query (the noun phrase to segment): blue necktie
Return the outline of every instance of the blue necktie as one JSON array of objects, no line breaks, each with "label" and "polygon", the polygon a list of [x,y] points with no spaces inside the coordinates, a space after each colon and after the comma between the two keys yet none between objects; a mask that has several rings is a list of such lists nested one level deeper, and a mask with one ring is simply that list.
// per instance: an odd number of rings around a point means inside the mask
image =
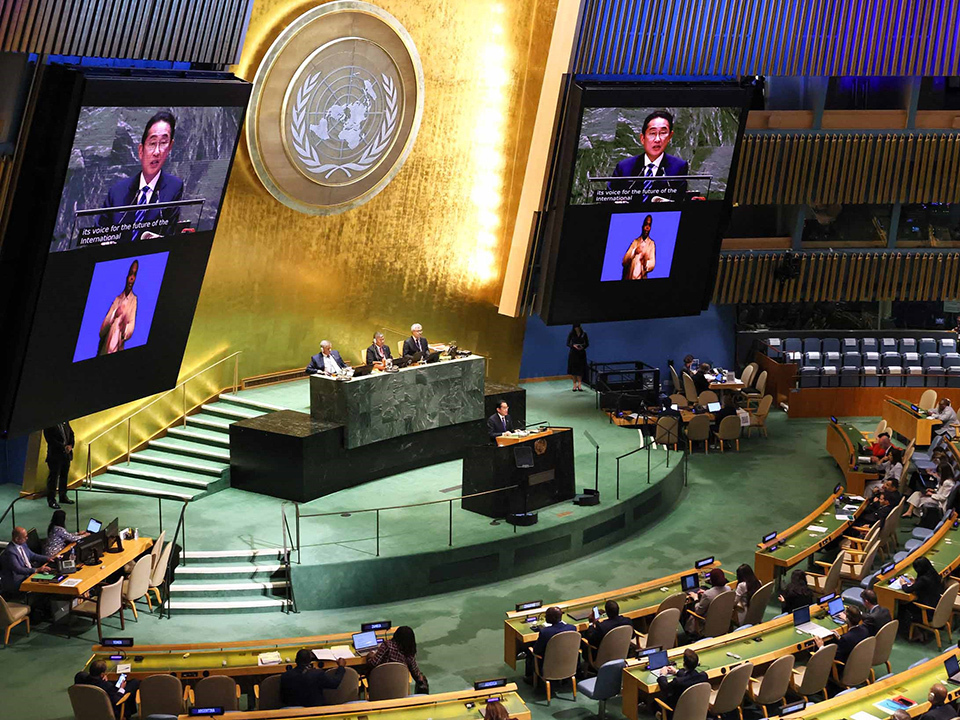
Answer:
[{"label": "blue necktie", "polygon": [[[650,193],[653,189],[654,184],[654,180],[645,180],[643,184],[643,192],[642,201],[648,201],[650,198]],[[648,163],[643,177],[651,178],[655,176],[655,171],[656,167],[654,163]]]},{"label": "blue necktie", "polygon": [[[143,205],[147,204],[147,195],[150,187],[146,185],[140,190],[140,195],[137,205]],[[143,221],[146,215],[147,209],[137,210],[135,217],[135,222],[139,223]],[[141,229],[135,229],[132,239],[137,240],[142,231]]]}]

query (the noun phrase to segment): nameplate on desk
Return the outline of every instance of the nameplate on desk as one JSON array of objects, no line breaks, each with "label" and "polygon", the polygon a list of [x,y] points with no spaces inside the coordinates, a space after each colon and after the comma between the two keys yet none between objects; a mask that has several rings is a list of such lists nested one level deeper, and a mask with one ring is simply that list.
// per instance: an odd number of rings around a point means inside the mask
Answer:
[{"label": "nameplate on desk", "polygon": [[714,560],[714,556],[711,556],[697,561],[695,564],[695,569],[699,570],[709,565],[713,564]]},{"label": "nameplate on desk", "polygon": [[101,642],[101,646],[106,647],[132,647],[134,644],[134,640],[132,637],[126,638],[114,638],[104,637]]},{"label": "nameplate on desk", "polygon": [[551,469],[536,473],[531,474],[528,479],[528,484],[532,486],[555,480],[555,469]]},{"label": "nameplate on desk", "polygon": [[361,632],[366,632],[384,630],[388,630],[391,626],[391,620],[386,620],[384,621],[380,621],[365,623],[361,623]]},{"label": "nameplate on desk", "polygon": [[533,609],[537,609],[541,608],[543,604],[543,600],[538,600],[518,604],[514,607],[516,612],[528,611]]},{"label": "nameplate on desk", "polygon": [[491,679],[474,682],[474,690],[477,691],[501,687],[505,687],[507,683],[507,678],[498,678],[496,679]]}]

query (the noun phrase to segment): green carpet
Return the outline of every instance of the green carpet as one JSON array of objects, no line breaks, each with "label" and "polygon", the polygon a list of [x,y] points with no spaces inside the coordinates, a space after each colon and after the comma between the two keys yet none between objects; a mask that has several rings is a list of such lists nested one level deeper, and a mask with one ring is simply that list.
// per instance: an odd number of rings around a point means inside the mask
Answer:
[{"label": "green carpet", "polygon": [[[562,567],[478,588],[389,605],[307,612],[296,615],[273,614],[176,616],[165,621],[141,612],[139,623],[128,623],[127,630],[139,643],[200,642],[319,634],[353,628],[365,621],[388,617],[396,624],[409,624],[417,630],[420,666],[430,679],[433,693],[463,689],[479,678],[516,675],[502,662],[503,613],[519,601],[538,598],[561,600],[628,585],[689,567],[690,560],[715,554],[731,572],[740,562],[752,562],[754,545],[764,533],[788,526],[819,504],[842,476],[825,450],[825,420],[790,420],[777,411],[769,417],[769,438],[743,439],[740,453],[697,453],[689,460],[689,486],[675,509],[639,536]],[[77,620],[78,637],[52,636],[43,624],[27,638],[21,628],[14,629],[12,643],[4,651],[3,718],[71,718],[66,689],[89,656],[96,633]],[[577,428],[578,484],[583,482],[582,462],[592,470],[592,452],[580,433],[585,422],[622,434],[601,438],[601,490],[612,489],[614,448],[622,441],[623,447],[636,446],[635,431],[610,427],[594,408],[592,393],[570,394],[567,383],[537,383],[528,385],[528,407],[547,410],[554,424],[571,423]],[[209,498],[210,509],[191,508],[190,526],[215,529],[224,516],[239,528],[223,538],[220,547],[258,547],[279,541],[279,513],[273,500],[229,489]],[[543,697],[520,685],[535,720],[575,720],[595,716],[596,704],[583,698],[573,702],[567,689],[548,708]],[[112,497],[83,503],[85,517],[97,501],[98,518],[109,520],[117,512],[127,519],[141,513],[140,527],[145,533],[156,520],[156,501]],[[920,658],[936,654],[936,645],[909,645],[898,640],[891,661],[896,672]],[[16,516],[46,523],[49,514],[44,504],[32,502]],[[632,481],[645,482],[644,453],[636,454]],[[14,488],[0,488],[0,501],[14,497]],[[607,711],[619,718],[619,704],[611,701]],[[872,427],[877,419],[861,419],[862,428]]]}]

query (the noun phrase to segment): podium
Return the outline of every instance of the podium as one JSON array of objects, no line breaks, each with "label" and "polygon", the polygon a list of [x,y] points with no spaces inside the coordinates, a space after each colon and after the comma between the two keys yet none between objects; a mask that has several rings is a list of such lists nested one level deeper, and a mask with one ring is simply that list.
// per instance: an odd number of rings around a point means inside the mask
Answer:
[{"label": "podium", "polygon": [[[461,508],[493,518],[502,518],[512,513],[529,512],[575,497],[574,445],[572,429],[558,427],[523,437],[499,437],[496,444],[470,447],[463,460],[462,491],[464,496],[517,485],[516,489],[461,500]],[[532,449],[533,468],[518,467],[516,448]]]}]

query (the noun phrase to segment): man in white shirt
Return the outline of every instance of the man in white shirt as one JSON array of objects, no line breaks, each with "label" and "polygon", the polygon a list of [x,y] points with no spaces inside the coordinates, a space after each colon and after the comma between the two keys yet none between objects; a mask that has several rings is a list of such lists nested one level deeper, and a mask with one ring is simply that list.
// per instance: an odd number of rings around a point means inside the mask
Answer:
[{"label": "man in white shirt", "polygon": [[311,374],[325,373],[332,375],[337,375],[341,369],[346,368],[346,364],[343,360],[338,351],[332,349],[332,344],[327,339],[320,342],[320,348],[321,352],[311,357],[310,362],[306,368],[306,373]]},{"label": "man in white shirt", "polygon": [[943,424],[934,432],[940,439],[936,444],[938,445],[945,440],[950,440],[954,438],[955,433],[955,429],[954,425],[958,422],[958,418],[949,398],[944,397],[940,399],[936,411],[930,414],[930,418],[938,420]]}]

